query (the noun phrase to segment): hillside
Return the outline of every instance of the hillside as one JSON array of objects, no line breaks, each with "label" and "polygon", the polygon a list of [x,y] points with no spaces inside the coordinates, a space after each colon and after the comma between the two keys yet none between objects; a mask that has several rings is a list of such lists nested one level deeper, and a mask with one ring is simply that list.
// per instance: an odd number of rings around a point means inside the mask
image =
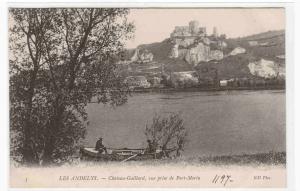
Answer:
[{"label": "hillside", "polygon": [[[276,56],[285,54],[285,32],[281,30],[282,31],[270,31],[246,37],[233,39],[229,39],[226,41],[228,45],[229,50],[234,48],[235,47],[239,46],[243,47],[247,49],[249,53],[256,57],[262,57],[268,59],[275,60],[273,61],[278,61],[277,57]],[[255,45],[250,46],[249,42],[255,43],[253,44]],[[257,42],[257,45],[254,44]]]},{"label": "hillside", "polygon": [[217,75],[219,79],[247,78],[251,79],[256,78],[285,78],[285,33],[283,30],[279,31],[270,31],[240,38],[232,38],[226,39],[225,35],[218,35],[202,33],[191,31],[181,31],[181,29],[176,28],[170,37],[160,42],[140,45],[135,49],[126,51],[127,74],[130,76],[141,75],[147,78],[160,77],[162,73],[168,74],[184,72],[185,78],[187,77],[186,72],[193,72],[197,73],[198,77],[205,76],[205,78],[214,78],[213,75]]}]

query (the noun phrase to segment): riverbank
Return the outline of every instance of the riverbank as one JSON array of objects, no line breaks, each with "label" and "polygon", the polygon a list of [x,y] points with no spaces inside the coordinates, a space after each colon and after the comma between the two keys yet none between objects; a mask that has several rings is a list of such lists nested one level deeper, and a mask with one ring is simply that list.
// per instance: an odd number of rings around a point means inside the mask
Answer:
[{"label": "riverbank", "polygon": [[285,90],[285,86],[283,85],[277,85],[275,86],[266,86],[246,87],[222,87],[196,87],[178,88],[136,88],[131,90],[130,92],[135,93],[157,93],[176,92],[192,92],[211,91],[220,91],[239,90]]},{"label": "riverbank", "polygon": [[[132,160],[122,164],[130,165],[153,166],[177,165],[190,166],[190,165],[195,166],[233,166],[231,165],[240,166],[252,166],[277,165],[281,165],[286,166],[286,152],[269,152],[267,153],[244,154],[240,155],[222,155],[218,156],[200,157],[184,157],[184,156],[176,158],[152,159],[141,161],[136,161]],[[111,161],[104,161],[106,162],[100,161],[80,161],[78,165],[94,166],[106,164],[118,164],[121,162]]]},{"label": "riverbank", "polygon": [[[132,160],[126,162],[114,161],[90,161],[80,160],[78,155],[78,159],[74,158],[73,162],[61,166],[68,166],[72,167],[81,166],[81,167],[86,166],[117,165],[119,164],[132,166],[130,165],[153,166],[167,165],[174,166],[172,165],[195,166],[233,166],[231,165],[238,166],[254,166],[275,165],[286,166],[286,152],[270,152],[268,153],[242,154],[243,155],[226,155],[203,157],[184,157],[184,156],[176,158],[151,159],[145,160],[140,160],[136,161]],[[11,166],[14,168],[22,168],[21,165],[11,160]],[[35,167],[40,167],[39,165]]]},{"label": "riverbank", "polygon": [[204,165],[208,164],[217,165],[241,165],[239,166],[255,164],[258,165],[285,165],[286,163],[286,152],[270,152],[268,153],[259,153],[253,154],[233,155],[227,155],[208,157],[204,157],[198,158],[198,161],[194,159],[190,159],[192,163],[199,162],[199,163]]}]

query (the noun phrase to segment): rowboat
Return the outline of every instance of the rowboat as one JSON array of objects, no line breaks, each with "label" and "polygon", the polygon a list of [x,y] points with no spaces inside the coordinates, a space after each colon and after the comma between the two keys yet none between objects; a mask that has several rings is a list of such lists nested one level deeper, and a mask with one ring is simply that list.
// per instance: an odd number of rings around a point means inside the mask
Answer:
[{"label": "rowboat", "polygon": [[163,157],[169,155],[167,154],[175,150],[174,149],[170,149],[164,150],[158,149],[154,152],[152,153],[146,152],[146,149],[133,149],[125,148],[119,149],[111,148],[107,148],[107,153],[103,152],[104,153],[100,153],[94,148],[88,147],[84,147],[80,149],[80,156],[81,160],[94,161],[118,161],[125,162],[130,160],[134,160],[136,161],[140,160],[159,159],[163,158]]}]

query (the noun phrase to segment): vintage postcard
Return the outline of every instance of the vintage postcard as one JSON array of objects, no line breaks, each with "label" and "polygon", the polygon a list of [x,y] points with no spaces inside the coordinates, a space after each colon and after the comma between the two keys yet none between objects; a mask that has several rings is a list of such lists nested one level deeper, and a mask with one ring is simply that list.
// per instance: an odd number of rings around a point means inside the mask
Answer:
[{"label": "vintage postcard", "polygon": [[155,8],[141,7],[97,7],[56,7],[30,8],[10,7],[8,11],[10,120],[10,188],[70,188],[91,187],[106,188],[110,187],[177,188],[282,188],[287,187],[286,148],[286,43],[286,7],[159,7]]}]

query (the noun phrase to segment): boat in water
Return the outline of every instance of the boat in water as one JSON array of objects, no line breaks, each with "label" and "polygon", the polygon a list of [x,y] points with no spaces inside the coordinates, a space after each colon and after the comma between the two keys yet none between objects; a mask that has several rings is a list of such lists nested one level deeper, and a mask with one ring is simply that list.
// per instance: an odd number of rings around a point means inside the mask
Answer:
[{"label": "boat in water", "polygon": [[80,155],[81,160],[94,161],[119,161],[124,162],[132,160],[138,161],[139,160],[161,159],[164,157],[168,156],[170,152],[175,151],[175,149],[165,149],[167,150],[156,149],[156,151],[152,153],[146,152],[146,149],[133,149],[125,148],[121,149],[107,148],[107,153],[104,152],[100,153],[94,148],[88,147],[84,147],[80,149]]}]

